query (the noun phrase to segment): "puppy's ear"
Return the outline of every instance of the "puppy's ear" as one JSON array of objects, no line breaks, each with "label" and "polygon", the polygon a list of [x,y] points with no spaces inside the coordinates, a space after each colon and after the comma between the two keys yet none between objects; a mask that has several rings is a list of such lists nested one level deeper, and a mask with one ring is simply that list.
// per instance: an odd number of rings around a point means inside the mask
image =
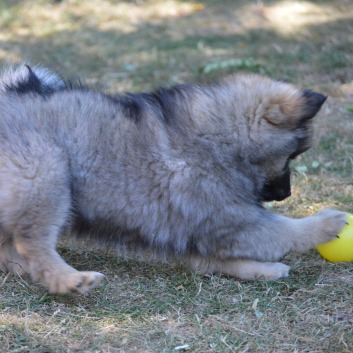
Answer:
[{"label": "puppy's ear", "polygon": [[304,90],[303,93],[304,102],[302,118],[304,120],[310,119],[314,117],[318,112],[325,101],[326,101],[327,97],[319,93],[315,92],[311,90]]},{"label": "puppy's ear", "polygon": [[316,115],[327,98],[326,96],[311,90],[305,90],[301,92],[299,90],[293,94],[289,94],[285,91],[284,93],[275,96],[271,99],[264,116],[267,121],[273,125],[285,128],[295,128],[304,122],[312,118]]}]

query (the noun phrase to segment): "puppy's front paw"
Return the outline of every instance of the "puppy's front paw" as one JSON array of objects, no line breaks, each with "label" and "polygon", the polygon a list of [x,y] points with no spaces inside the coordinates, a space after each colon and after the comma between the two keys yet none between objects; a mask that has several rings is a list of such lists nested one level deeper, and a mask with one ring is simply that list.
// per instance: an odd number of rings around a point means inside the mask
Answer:
[{"label": "puppy's front paw", "polygon": [[288,277],[289,275],[290,267],[282,263],[278,262],[276,263],[262,263],[261,271],[259,276],[261,279],[261,277],[267,280],[276,280],[282,278]]},{"label": "puppy's front paw", "polygon": [[313,216],[307,217],[302,219],[296,220],[297,227],[296,230],[296,235],[292,239],[293,243],[292,250],[300,252],[304,252],[312,248],[314,248],[319,244],[325,243],[334,240],[347,222],[347,214],[343,212],[330,209],[326,209]]},{"label": "puppy's front paw", "polygon": [[317,236],[317,244],[324,243],[334,239],[346,224],[347,222],[347,214],[343,212],[330,209],[326,209],[313,216],[317,218],[317,230],[316,228]]}]

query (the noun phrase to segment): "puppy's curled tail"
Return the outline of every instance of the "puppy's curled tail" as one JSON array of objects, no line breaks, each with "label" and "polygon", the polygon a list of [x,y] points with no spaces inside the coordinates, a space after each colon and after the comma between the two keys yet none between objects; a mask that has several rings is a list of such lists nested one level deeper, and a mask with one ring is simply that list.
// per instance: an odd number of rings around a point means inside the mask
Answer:
[{"label": "puppy's curled tail", "polygon": [[11,92],[19,94],[26,94],[33,93],[31,94],[49,95],[55,92],[68,88],[68,84],[57,74],[44,67],[36,66],[31,67],[27,64],[21,64],[21,65],[9,67],[2,74],[0,78],[0,94],[5,94]]}]

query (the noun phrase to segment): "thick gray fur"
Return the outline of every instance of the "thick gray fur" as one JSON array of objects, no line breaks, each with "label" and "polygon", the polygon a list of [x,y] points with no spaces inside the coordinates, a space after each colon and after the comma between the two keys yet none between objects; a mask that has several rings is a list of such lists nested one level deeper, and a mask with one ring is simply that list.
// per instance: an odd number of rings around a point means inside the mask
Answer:
[{"label": "thick gray fur", "polygon": [[143,248],[179,257],[192,269],[205,273],[225,273],[247,279],[263,276],[271,280],[288,275],[289,266],[278,263],[268,264],[277,260],[290,250],[303,251],[334,238],[345,222],[345,214],[338,211],[326,210],[314,216],[296,220],[272,213],[262,207],[262,202],[273,199],[280,200],[290,195],[289,161],[310,147],[313,118],[326,98],[315,92],[299,90],[288,84],[253,75],[236,75],[213,83],[176,86],[170,89],[160,89],[152,93],[109,95],[81,87],[75,88],[47,69],[22,65],[5,72],[0,81],[0,185],[0,266],[6,270],[24,269],[54,292],[79,291],[83,293],[98,283],[101,274],[94,272],[78,272],[61,259],[55,249],[58,236],[63,232],[83,236],[94,236],[102,241],[134,248]]}]

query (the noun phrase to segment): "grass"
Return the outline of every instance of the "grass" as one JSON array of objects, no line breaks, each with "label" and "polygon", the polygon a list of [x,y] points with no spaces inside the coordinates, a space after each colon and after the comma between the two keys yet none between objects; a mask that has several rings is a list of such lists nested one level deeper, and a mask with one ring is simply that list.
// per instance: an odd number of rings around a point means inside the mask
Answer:
[{"label": "grass", "polygon": [[[65,0],[58,3],[42,0],[16,1],[5,0],[0,3],[0,65],[28,58],[52,67],[72,78],[82,77],[92,84],[102,84],[112,90],[148,90],[159,85],[169,85],[241,70],[259,71],[330,95],[317,120],[315,146],[297,160],[293,180],[293,196],[285,202],[268,205],[275,211],[294,217],[304,217],[328,206],[353,212],[353,113],[349,108],[353,103],[353,5],[349,0],[329,1],[196,1],[159,0],[131,1]],[[78,269],[95,269],[106,274],[107,278],[101,287],[86,296],[70,295],[51,295],[25,277],[0,274],[0,352],[181,352],[353,352],[353,268],[351,263],[333,264],[324,261],[315,250],[303,255],[288,254],[283,261],[292,266],[291,276],[283,281],[267,282],[241,282],[230,278],[216,276],[202,277],[177,267],[119,259],[103,252],[71,247],[64,241],[59,248],[64,258]]]}]

